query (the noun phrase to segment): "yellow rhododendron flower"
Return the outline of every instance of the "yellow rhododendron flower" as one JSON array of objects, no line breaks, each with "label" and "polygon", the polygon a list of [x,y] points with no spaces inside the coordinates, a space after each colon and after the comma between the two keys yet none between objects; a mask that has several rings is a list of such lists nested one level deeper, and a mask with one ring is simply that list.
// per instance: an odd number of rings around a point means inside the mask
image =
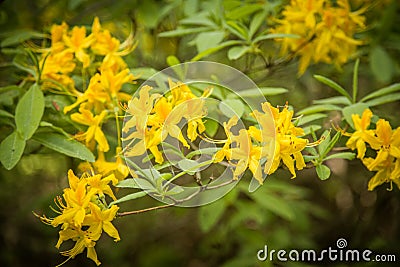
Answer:
[{"label": "yellow rhododendron flower", "polygon": [[353,38],[354,34],[365,28],[364,22],[366,18],[361,15],[366,9],[361,9],[351,12],[348,0],[339,0],[334,4],[327,0],[291,0],[290,5],[287,5],[282,13],[283,18],[278,20],[278,24],[271,32],[276,33],[293,34],[298,36],[298,38],[281,38],[277,40],[281,43],[281,52],[283,56],[289,52],[300,57],[298,74],[302,75],[311,63],[324,62],[330,64],[334,64],[338,67],[345,63],[348,59],[356,50],[357,46],[362,45],[362,41]]},{"label": "yellow rhododendron flower", "polygon": [[365,109],[361,117],[357,114],[352,114],[352,119],[354,123],[355,131],[351,136],[345,145],[353,150],[357,148],[358,153],[357,157],[361,159],[365,157],[364,156],[366,151],[366,146],[365,142],[372,141],[374,135],[374,131],[368,129],[370,125],[371,118],[373,114],[370,109]]},{"label": "yellow rhododendron flower", "polygon": [[75,26],[70,33],[71,34],[64,34],[63,36],[63,40],[69,51],[73,52],[76,58],[83,64],[83,68],[87,68],[90,64],[90,57],[86,50],[92,43],[94,39],[92,35],[86,36],[86,28],[82,26],[83,27],[79,27]]},{"label": "yellow rhododendron flower", "polygon": [[101,114],[95,116],[89,111],[85,109],[79,108],[80,113],[75,113],[70,116],[72,120],[81,124],[88,126],[88,128],[86,132],[82,134],[77,135],[77,138],[85,140],[86,146],[93,150],[94,146],[94,141],[96,141],[98,145],[100,150],[107,152],[109,149],[109,145],[107,140],[101,128],[101,125],[107,114],[107,110],[102,110]]}]

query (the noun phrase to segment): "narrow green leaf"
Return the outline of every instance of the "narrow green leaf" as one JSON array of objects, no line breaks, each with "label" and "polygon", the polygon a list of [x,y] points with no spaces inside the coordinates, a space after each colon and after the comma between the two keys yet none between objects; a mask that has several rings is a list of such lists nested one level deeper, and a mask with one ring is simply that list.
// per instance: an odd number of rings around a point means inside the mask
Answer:
[{"label": "narrow green leaf", "polygon": [[281,217],[286,220],[291,221],[295,218],[295,214],[292,207],[289,205],[287,201],[271,194],[261,194],[257,192],[251,195],[252,198],[259,204],[264,208]]},{"label": "narrow green leaf", "polygon": [[6,92],[14,90],[19,91],[21,88],[19,86],[15,85],[12,85],[8,86],[0,87],[0,94]]},{"label": "narrow green leaf", "polygon": [[179,28],[175,30],[163,32],[157,35],[160,37],[178,37],[190,34],[202,32],[211,30],[211,28],[209,27],[198,27],[194,28]]},{"label": "narrow green leaf", "polygon": [[400,93],[394,93],[392,94],[386,95],[370,100],[365,103],[366,104],[369,106],[376,106],[388,103],[393,102],[400,100]]},{"label": "narrow green leaf", "polygon": [[254,16],[251,21],[249,28],[249,32],[248,35],[249,39],[253,39],[252,38],[257,31],[260,27],[265,20],[266,22],[266,16],[265,12],[260,12],[255,15]]},{"label": "narrow green leaf", "polygon": [[314,75],[314,78],[321,82],[322,83],[330,87],[335,90],[339,93],[347,98],[351,101],[352,101],[352,99],[346,90],[338,84],[330,79],[320,75]]},{"label": "narrow green leaf", "polygon": [[14,118],[14,115],[4,110],[0,110],[0,117]]},{"label": "narrow green leaf", "polygon": [[249,15],[261,9],[262,9],[262,5],[258,4],[246,4],[248,5],[243,5],[238,7],[238,8],[233,9],[233,10],[226,13],[226,18],[228,19],[237,20],[244,17]]},{"label": "narrow green leaf", "polygon": [[376,46],[371,49],[369,56],[370,54],[370,67],[376,79],[381,82],[388,82],[391,80],[394,73],[394,65],[393,60],[392,60],[390,55],[387,53],[385,49],[380,46]]},{"label": "narrow green leaf", "polygon": [[30,139],[38,127],[44,112],[45,103],[43,94],[38,84],[33,84],[20,100],[17,105],[15,113],[15,118],[17,130],[25,140]]},{"label": "narrow green leaf", "polygon": [[236,40],[231,40],[222,43],[215,47],[210,48],[198,54],[193,58],[192,57],[191,61],[197,61],[207,56],[225,48],[231,46],[239,44],[242,44],[242,41]]},{"label": "narrow green leaf", "polygon": [[205,133],[210,137],[214,137],[214,136],[217,132],[219,127],[219,123],[216,121],[211,119],[207,119],[205,123],[204,124],[206,128]]},{"label": "narrow green leaf", "polygon": [[218,46],[224,38],[226,32],[222,31],[212,31],[210,32],[202,32],[198,34],[194,40],[197,50],[199,53],[211,48]]},{"label": "narrow green leaf", "polygon": [[261,88],[256,88],[248,89],[241,91],[238,92],[239,95],[235,94],[232,94],[233,97],[260,97],[260,93],[265,96],[272,96],[286,93],[287,91],[288,93],[288,89],[277,87],[259,87]]},{"label": "narrow green leaf", "polygon": [[342,159],[353,160],[355,157],[355,153],[349,152],[339,152],[341,153],[336,153],[329,155],[328,156],[324,158],[324,161],[332,159],[336,159],[340,158]]},{"label": "narrow green leaf", "polygon": [[200,207],[199,211],[198,220],[200,228],[203,232],[207,232],[212,229],[211,228],[217,224],[217,223],[221,218],[226,208],[226,204],[223,200],[219,200],[210,204]]},{"label": "narrow green leaf", "polygon": [[259,41],[270,39],[287,38],[299,38],[300,36],[295,34],[291,34],[275,33],[269,33],[271,34],[267,34],[261,35],[257,37],[253,40],[254,43],[261,42]]},{"label": "narrow green leaf", "polygon": [[189,159],[196,155],[206,154],[207,155],[211,155],[218,151],[220,149],[216,147],[207,147],[209,148],[204,148],[192,151],[185,156]]},{"label": "narrow green leaf", "polygon": [[215,27],[215,24],[206,16],[208,15],[204,13],[200,13],[200,14],[193,16],[185,18],[179,21],[179,24],[182,25],[197,25],[206,26]]},{"label": "narrow green leaf", "polygon": [[369,108],[369,105],[365,103],[357,103],[350,106],[343,108],[342,112],[345,119],[348,124],[354,129],[354,126],[353,121],[351,115],[354,114],[358,114],[361,116],[364,111],[364,110]]},{"label": "narrow green leaf", "polygon": [[388,94],[395,92],[400,91],[400,83],[396,83],[391,85],[377,90],[361,99],[361,102],[365,102],[365,101],[370,99],[375,98]]},{"label": "narrow green leaf", "polygon": [[134,200],[145,196],[148,194],[144,191],[140,191],[140,192],[133,193],[125,196],[110,203],[109,202],[109,206],[110,206],[124,202],[131,200]]},{"label": "narrow green leaf", "polygon": [[319,144],[317,148],[318,148],[318,153],[320,156],[321,159],[321,155],[322,155],[326,152],[328,145],[330,142],[331,141],[330,130],[325,130],[321,136],[320,138],[323,139],[321,143]]},{"label": "narrow green leaf", "polygon": [[240,118],[243,114],[245,107],[244,109],[244,105],[242,101],[238,99],[226,99],[219,103],[219,108],[224,115],[229,118],[230,118],[236,115],[237,116]]},{"label": "narrow green leaf", "polygon": [[305,136],[311,134],[316,131],[317,131],[322,128],[320,125],[309,125],[311,126],[307,126],[303,128],[303,130],[305,134],[304,134]]},{"label": "narrow green leaf", "polygon": [[250,47],[248,46],[237,46],[230,48],[228,51],[228,59],[230,60],[234,60],[238,59],[244,55],[248,50],[249,52]]},{"label": "narrow green leaf", "polygon": [[326,114],[318,113],[314,114],[308,115],[303,116],[298,119],[297,126],[301,126],[308,123],[322,118],[326,118],[327,116]]},{"label": "narrow green leaf", "polygon": [[141,186],[136,182],[137,178],[130,178],[120,181],[116,186],[116,187],[121,188],[126,188],[141,189]]},{"label": "narrow green leaf", "polygon": [[327,145],[324,152],[320,152],[320,156],[322,160],[326,157],[327,153],[329,153],[338,141],[339,140],[341,136],[341,132],[337,132],[332,138],[328,144]]},{"label": "narrow green leaf", "polygon": [[239,38],[243,40],[247,40],[247,36],[248,34],[247,30],[243,25],[238,23],[239,22],[233,21],[228,21],[226,25],[226,27],[231,33],[235,35]]},{"label": "narrow green leaf", "polygon": [[305,115],[317,113],[336,110],[341,110],[341,107],[340,107],[336,105],[327,104],[325,105],[314,105],[303,109],[296,113],[300,115]]},{"label": "narrow green leaf", "polygon": [[131,73],[136,77],[137,77],[142,80],[146,80],[153,76],[154,75],[158,73],[158,71],[153,68],[143,67],[139,68],[130,69]]},{"label": "narrow green leaf", "polygon": [[49,148],[53,150],[71,157],[78,158],[85,161],[94,162],[95,158],[91,151],[85,146],[79,142],[73,139],[69,139],[63,135],[55,133],[49,133],[43,132],[41,133],[36,133],[32,138],[36,141]]},{"label": "narrow green leaf", "polygon": [[180,160],[178,163],[179,168],[183,171],[185,171],[189,174],[192,175],[196,172],[198,171],[197,165],[198,167],[199,163],[199,162],[189,159],[185,159],[187,158]]},{"label": "narrow green leaf", "polygon": [[321,164],[316,166],[316,172],[319,178],[319,179],[324,180],[328,179],[330,177],[331,171],[326,165]]},{"label": "narrow green leaf", "polygon": [[358,58],[355,63],[353,71],[353,103],[356,103],[357,94],[358,90],[358,74],[359,62],[360,62],[359,58]]},{"label": "narrow green leaf", "polygon": [[313,103],[316,104],[321,104],[325,105],[326,104],[341,105],[345,105],[347,106],[352,104],[352,102],[347,98],[343,96],[334,96],[336,97],[331,97],[322,99],[314,100]]},{"label": "narrow green leaf", "polygon": [[23,153],[26,143],[24,139],[18,134],[19,133],[15,131],[12,133],[3,140],[0,145],[0,160],[4,167],[8,170],[10,170],[17,164],[21,157]]},{"label": "narrow green leaf", "polygon": [[7,34],[7,37],[2,40],[0,46],[3,47],[11,46],[19,44],[27,40],[34,38],[45,38],[46,36],[45,34],[38,32],[30,30],[18,30],[20,31],[11,32]]}]

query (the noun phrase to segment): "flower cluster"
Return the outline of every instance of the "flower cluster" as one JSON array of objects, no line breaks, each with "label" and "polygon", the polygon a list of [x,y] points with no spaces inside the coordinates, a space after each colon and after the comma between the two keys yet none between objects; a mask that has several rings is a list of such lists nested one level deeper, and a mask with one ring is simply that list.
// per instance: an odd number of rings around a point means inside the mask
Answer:
[{"label": "flower cluster", "polygon": [[291,0],[290,5],[286,6],[282,13],[284,18],[277,20],[278,25],[271,31],[275,33],[294,34],[300,38],[282,38],[277,40],[281,43],[281,51],[283,55],[289,52],[299,56],[300,60],[298,74],[302,75],[311,63],[324,62],[330,64],[334,64],[338,67],[347,61],[350,56],[355,52],[357,46],[364,43],[353,38],[354,34],[365,27],[365,17],[361,15],[366,9],[360,9],[352,13],[348,0],[337,0],[335,5],[329,0]]},{"label": "flower cluster", "polygon": [[[110,118],[115,116],[118,121],[118,116],[123,114],[119,103],[129,101],[132,96],[120,90],[124,84],[133,82],[136,78],[131,73],[122,57],[128,54],[135,48],[135,44],[130,36],[122,45],[119,40],[113,37],[108,30],[102,28],[97,16],[93,22],[90,35],[84,26],[70,28],[65,22],[60,25],[53,25],[51,29],[51,48],[40,50],[43,54],[41,61],[43,66],[41,74],[44,88],[53,88],[75,97],[75,102],[70,105],[64,107],[64,114],[79,109],[70,115],[72,120],[87,129],[77,134],[75,138],[81,141],[92,151],[98,150],[98,157],[95,163],[91,166],[87,163],[82,163],[80,167],[83,171],[93,169],[104,176],[113,173],[120,181],[129,175],[129,171],[120,158],[121,147],[116,147],[116,162],[109,162],[105,161],[104,152],[110,151],[110,146],[101,126]],[[74,72],[82,74],[82,82],[83,88],[75,88],[75,82],[71,77]],[[85,79],[90,80],[86,88]]]},{"label": "flower cluster", "polygon": [[211,90],[205,90],[201,97],[195,96],[187,85],[179,82],[175,83],[169,79],[170,91],[164,96],[157,94],[149,94],[152,87],[146,85],[140,89],[139,96],[129,102],[126,111],[129,118],[124,125],[123,132],[127,134],[126,141],[131,140],[135,141],[134,146],[129,146],[125,155],[129,157],[134,156],[140,156],[145,154],[146,150],[150,150],[157,163],[162,164],[164,159],[161,153],[157,147],[169,136],[178,140],[187,148],[191,148],[178,125],[183,119],[187,122],[187,136],[190,141],[196,140],[199,134],[205,131],[205,126],[202,119],[207,112],[204,106],[204,99],[210,95]]},{"label": "flower cluster", "polygon": [[[367,109],[363,113],[361,117],[357,114],[352,115],[355,131],[351,135],[346,144],[346,146],[352,149],[352,150],[357,149],[357,157],[362,160],[363,163],[369,171],[375,171],[376,173],[370,180],[368,186],[368,190],[372,190],[376,187],[384,183],[389,183],[392,185],[393,181],[400,189],[400,127],[394,130],[390,126],[389,122],[383,119],[379,119],[376,124],[376,129],[369,129],[371,122],[372,114],[371,110]],[[367,145],[376,153],[375,157],[366,157]]]},{"label": "flower cluster", "polygon": [[99,174],[92,176],[86,173],[79,178],[74,174],[72,170],[68,171],[69,188],[64,189],[63,196],[59,196],[54,200],[59,210],[53,210],[60,215],[53,218],[37,215],[43,222],[54,227],[62,226],[59,235],[59,239],[56,245],[58,249],[64,241],[71,240],[76,241],[75,245],[71,249],[61,252],[62,256],[67,256],[68,260],[73,258],[87,249],[87,257],[91,259],[98,265],[100,264],[94,247],[101,236],[103,231],[113,238],[116,242],[120,240],[119,233],[112,223],[112,221],[115,217],[119,208],[115,205],[108,206],[106,200],[106,196],[116,200],[113,192],[109,184],[115,185],[118,181],[113,174],[105,177]]},{"label": "flower cluster", "polygon": [[295,169],[300,170],[306,166],[301,151],[308,145],[308,140],[300,137],[304,135],[304,131],[300,127],[295,127],[292,121],[293,114],[293,110],[289,111],[288,106],[284,106],[281,112],[278,108],[273,107],[267,102],[262,104],[262,112],[255,110],[250,114],[258,121],[260,128],[251,125],[248,130],[240,129],[238,136],[231,132],[231,128],[237,123],[237,117],[231,118],[228,122],[223,124],[227,139],[222,149],[217,152],[214,157],[214,162],[220,162],[225,158],[232,163],[233,159],[235,163],[234,180],[248,168],[260,184],[263,184],[261,163],[263,158],[267,160],[264,166],[264,173],[271,174],[277,170],[281,162],[288,168],[292,175],[292,179],[296,177]]}]

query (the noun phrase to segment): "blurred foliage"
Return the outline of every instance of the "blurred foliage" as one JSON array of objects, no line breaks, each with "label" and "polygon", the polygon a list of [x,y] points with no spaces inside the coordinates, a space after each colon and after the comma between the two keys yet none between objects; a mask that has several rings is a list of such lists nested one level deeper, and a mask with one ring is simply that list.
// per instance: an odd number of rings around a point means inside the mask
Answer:
[{"label": "blurred foliage", "polygon": [[[138,48],[125,58],[133,74],[141,74],[139,81],[145,80],[157,71],[177,62],[205,59],[228,64],[246,73],[261,87],[288,88],[267,99],[276,105],[288,102],[299,111],[298,126],[313,125],[308,132],[318,140],[323,136],[324,144],[316,149],[311,148],[309,160],[320,168],[301,171],[297,180],[290,180],[287,172],[280,170],[268,179],[263,187],[251,194],[247,192],[247,184],[243,182],[220,201],[197,209],[172,208],[119,219],[116,223],[123,241],[118,243],[106,238],[96,246],[104,266],[279,266],[283,263],[257,262],[256,252],[266,246],[277,249],[303,248],[321,250],[334,245],[339,236],[346,238],[352,248],[366,248],[383,253],[398,253],[400,231],[398,219],[400,211],[400,198],[397,188],[389,193],[384,186],[371,192],[367,191],[367,183],[372,174],[357,161],[344,161],[350,154],[344,154],[342,158],[328,158],[333,145],[344,146],[344,140],[330,130],[332,124],[351,123],[349,114],[362,112],[367,106],[372,108],[377,117],[386,118],[393,125],[399,125],[398,92],[400,54],[399,1],[372,1],[366,13],[368,28],[357,34],[369,41],[358,50],[359,64],[351,60],[339,70],[328,64],[317,64],[309,67],[303,76],[297,77],[298,62],[294,60],[279,60],[278,51],[272,39],[277,37],[268,32],[270,18],[279,14],[285,1],[198,1],[194,0],[136,1],[85,0],[51,1],[5,0],[0,5],[0,36],[1,42],[0,65],[1,106],[7,113],[0,114],[0,141],[9,135],[15,106],[22,94],[17,87],[3,89],[11,84],[20,85],[23,70],[16,70],[12,46],[28,39],[41,39],[54,23],[65,21],[71,25],[90,25],[97,15],[105,27],[121,40],[126,39],[133,24]],[[10,171],[0,168],[1,234],[0,262],[2,266],[46,266],[59,264],[61,260],[54,247],[57,236],[53,229],[39,223],[30,211],[49,212],[53,196],[67,186],[66,172],[70,168],[75,168],[79,162],[47,148],[40,148],[36,141],[28,140],[20,162]],[[134,202],[121,203],[121,208],[134,210],[158,204],[147,196]],[[73,261],[68,262],[66,266],[94,265],[87,260],[85,255],[80,255]],[[283,266],[308,266],[308,263],[287,263]],[[350,1],[355,8],[362,6],[364,1]],[[119,189],[116,196],[126,195],[128,189]],[[327,178],[327,167],[332,178],[324,181],[315,177]],[[130,89],[135,90],[140,83]]]}]

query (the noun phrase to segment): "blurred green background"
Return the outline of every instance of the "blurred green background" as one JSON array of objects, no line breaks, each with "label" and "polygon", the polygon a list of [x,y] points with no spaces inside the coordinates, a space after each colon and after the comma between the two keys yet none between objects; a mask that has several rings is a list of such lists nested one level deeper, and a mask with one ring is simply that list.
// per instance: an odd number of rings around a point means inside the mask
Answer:
[{"label": "blurred green background", "polygon": [[[115,223],[122,238],[121,242],[114,243],[111,238],[103,237],[95,247],[103,266],[189,266],[193,267],[212,266],[319,266],[323,263],[258,262],[255,254],[266,245],[271,249],[314,249],[318,251],[335,246],[337,238],[345,238],[350,248],[370,249],[377,253],[395,254],[400,261],[400,204],[399,190],[387,191],[388,185],[381,186],[372,192],[367,191],[367,183],[372,174],[356,160],[350,162],[341,159],[328,161],[334,175],[325,182],[317,178],[314,170],[302,170],[295,180],[291,180],[289,172],[281,170],[269,178],[263,187],[253,194],[246,193],[245,181],[220,201],[202,208],[171,208],[117,219]],[[174,54],[181,62],[189,60],[196,55],[196,46],[190,44],[193,35],[166,38],[158,37],[159,33],[175,29],[180,19],[188,17],[200,10],[207,11],[208,1],[168,1],[54,0],[4,0],[0,5],[0,25],[1,39],[9,32],[20,30],[48,31],[52,24],[64,21],[71,25],[91,25],[94,16],[98,16],[105,27],[121,40],[127,36],[132,24],[135,29],[135,37],[139,42],[138,48],[126,58],[130,68],[149,67],[160,70],[168,66],[166,58]],[[66,175],[68,169],[76,167],[77,163],[69,158],[46,150],[35,153],[35,144],[31,144],[32,150],[27,153],[13,170],[9,171],[0,166],[0,265],[17,267],[30,266],[55,266],[64,260],[54,246],[58,237],[57,230],[42,224],[31,212],[47,213],[55,195],[60,193],[67,184]],[[361,61],[359,74],[360,94],[365,95],[375,89],[400,81],[399,70],[400,47],[398,6],[393,4],[392,8],[382,7],[378,12],[367,14],[370,27],[365,34],[372,44],[360,50]],[[335,95],[335,92],[313,79],[312,74],[322,74],[338,82],[346,88],[351,88],[353,60],[339,71],[329,66],[319,65],[313,66],[300,78],[296,77],[297,67],[295,61],[248,74],[261,86],[276,86],[288,88],[290,92],[269,99],[273,105],[283,105],[287,101],[297,110],[312,105],[312,100]],[[11,75],[10,54],[0,53],[0,86],[18,83],[18,77]],[[400,125],[400,111],[398,102],[374,108],[376,114],[390,121],[393,127]],[[227,59],[225,49],[205,59],[228,64],[246,72],[245,61]],[[383,78],[371,64],[371,50],[377,46],[384,49],[385,58],[379,71],[386,71]],[[133,210],[158,205],[156,201],[148,197],[121,205],[121,210]],[[81,253],[76,259],[68,262],[64,266],[96,266]],[[368,264],[324,262],[328,266],[377,266],[374,262]],[[332,112],[329,117],[320,123],[326,128],[330,128],[330,120],[338,120],[339,113]],[[268,4],[276,11],[282,1],[247,1]],[[399,266],[393,263],[387,263],[382,266]],[[8,133],[0,132],[1,140]],[[261,49],[273,49],[268,44]],[[118,194],[127,194],[122,189]]]}]

